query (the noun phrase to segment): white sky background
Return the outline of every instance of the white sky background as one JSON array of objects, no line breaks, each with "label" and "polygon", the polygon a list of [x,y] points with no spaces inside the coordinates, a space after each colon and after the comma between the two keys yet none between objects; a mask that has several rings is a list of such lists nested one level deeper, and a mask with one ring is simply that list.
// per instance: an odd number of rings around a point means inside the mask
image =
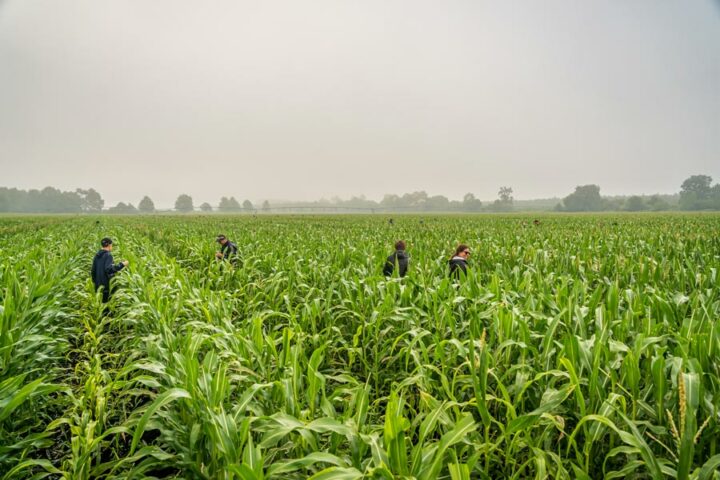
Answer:
[{"label": "white sky background", "polygon": [[540,1],[334,0],[190,1],[172,0],[0,0],[0,186],[39,188],[49,185],[64,189],[95,187],[110,204],[152,196],[157,206],[171,206],[179,193],[192,194],[196,204],[232,195],[238,198],[311,200],[361,194],[379,200],[383,194],[422,190],[456,199],[469,191],[484,199],[495,199],[499,185],[512,185],[517,199],[565,196],[578,184],[599,183],[603,194],[675,192],[687,176],[704,172],[720,182],[720,3],[712,0],[548,0]]}]

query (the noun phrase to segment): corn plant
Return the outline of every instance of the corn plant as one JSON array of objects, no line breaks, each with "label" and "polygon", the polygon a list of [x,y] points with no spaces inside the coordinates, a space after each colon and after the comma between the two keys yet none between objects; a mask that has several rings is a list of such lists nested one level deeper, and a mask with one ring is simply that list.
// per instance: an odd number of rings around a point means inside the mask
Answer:
[{"label": "corn plant", "polygon": [[[720,215],[630,215],[545,215],[537,226],[525,216],[399,216],[392,225],[380,216],[169,216],[98,219],[91,217],[14,217],[0,220],[0,478],[376,479],[565,478],[720,478],[720,332],[716,323],[720,315]],[[131,266],[112,281],[119,288],[106,308],[88,280],[91,258],[102,236],[116,238],[115,257],[129,259]],[[382,264],[396,239],[406,239],[412,262],[406,278],[382,277]],[[447,277],[447,261],[456,243],[472,245],[470,273],[458,282]],[[222,232],[240,246],[236,264],[216,260],[214,238]]]}]

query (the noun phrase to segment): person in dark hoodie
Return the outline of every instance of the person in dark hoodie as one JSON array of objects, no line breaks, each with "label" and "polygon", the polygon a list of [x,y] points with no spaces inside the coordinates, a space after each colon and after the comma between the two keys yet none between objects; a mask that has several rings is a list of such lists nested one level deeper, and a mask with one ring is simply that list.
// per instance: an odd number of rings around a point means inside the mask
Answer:
[{"label": "person in dark hoodie", "polygon": [[224,234],[217,235],[216,241],[222,246],[220,252],[216,252],[216,258],[220,259],[229,260],[233,263],[235,263],[238,249],[236,244],[228,240]]},{"label": "person in dark hoodie", "polygon": [[457,279],[460,278],[461,274],[467,274],[468,265],[467,261],[470,254],[470,250],[468,246],[464,244],[460,244],[456,249],[454,256],[449,261],[449,272],[450,276]]},{"label": "person in dark hoodie", "polygon": [[129,262],[125,260],[115,265],[111,252],[113,248],[113,243],[110,238],[106,237],[101,240],[102,249],[97,252],[94,258],[91,273],[92,278],[96,291],[102,287],[103,289],[103,304],[109,301],[111,293],[110,280],[115,274],[127,266]]},{"label": "person in dark hoodie", "polygon": [[407,272],[409,261],[409,257],[405,250],[406,246],[405,241],[400,240],[395,243],[395,252],[388,257],[383,269],[383,274],[387,277],[393,276],[395,265],[397,262],[399,276],[404,277]]}]

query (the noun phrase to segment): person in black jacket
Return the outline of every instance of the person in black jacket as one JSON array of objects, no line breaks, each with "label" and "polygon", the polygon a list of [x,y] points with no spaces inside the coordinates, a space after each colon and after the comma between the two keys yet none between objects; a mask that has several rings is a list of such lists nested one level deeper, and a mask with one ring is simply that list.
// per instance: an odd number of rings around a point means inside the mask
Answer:
[{"label": "person in black jacket", "polygon": [[126,260],[115,265],[113,259],[111,252],[113,248],[113,243],[111,239],[107,237],[101,240],[102,249],[97,252],[93,261],[91,273],[92,278],[96,291],[102,287],[103,289],[103,304],[109,301],[111,292],[110,285],[110,280],[116,273],[120,271],[130,263]]},{"label": "person in black jacket", "polygon": [[461,271],[463,275],[467,273],[468,264],[467,261],[470,254],[470,250],[468,246],[464,244],[460,244],[456,249],[454,256],[449,260],[449,273],[451,277],[456,278],[456,279],[461,277]]},{"label": "person in black jacket", "polygon": [[216,258],[221,259],[235,261],[238,249],[236,244],[228,240],[225,235],[221,234],[217,236],[216,240],[221,246],[220,252],[216,252]]},{"label": "person in black jacket", "polygon": [[383,269],[383,274],[387,277],[393,276],[392,275],[397,262],[399,276],[404,277],[407,271],[409,262],[409,257],[405,251],[406,245],[404,241],[400,240],[395,243],[395,252],[388,257]]}]

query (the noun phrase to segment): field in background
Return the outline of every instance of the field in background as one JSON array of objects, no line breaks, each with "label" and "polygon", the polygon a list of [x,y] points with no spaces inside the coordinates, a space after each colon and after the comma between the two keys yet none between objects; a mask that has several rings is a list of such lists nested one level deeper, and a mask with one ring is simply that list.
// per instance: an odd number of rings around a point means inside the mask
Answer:
[{"label": "field in background", "polygon": [[[484,478],[719,478],[720,398],[720,215],[604,215],[543,215],[536,227],[531,216],[396,216],[392,226],[386,216],[314,216],[12,217],[0,219],[0,478],[87,478],[299,479]],[[132,262],[117,278],[112,317],[106,317],[89,281],[90,263],[103,235],[115,239],[114,257]],[[412,260],[408,278],[386,280],[380,272],[395,239],[406,239]],[[473,249],[471,274],[458,285],[447,279],[447,260],[459,241]],[[235,268],[213,260],[218,232],[238,243],[241,261]]]}]

